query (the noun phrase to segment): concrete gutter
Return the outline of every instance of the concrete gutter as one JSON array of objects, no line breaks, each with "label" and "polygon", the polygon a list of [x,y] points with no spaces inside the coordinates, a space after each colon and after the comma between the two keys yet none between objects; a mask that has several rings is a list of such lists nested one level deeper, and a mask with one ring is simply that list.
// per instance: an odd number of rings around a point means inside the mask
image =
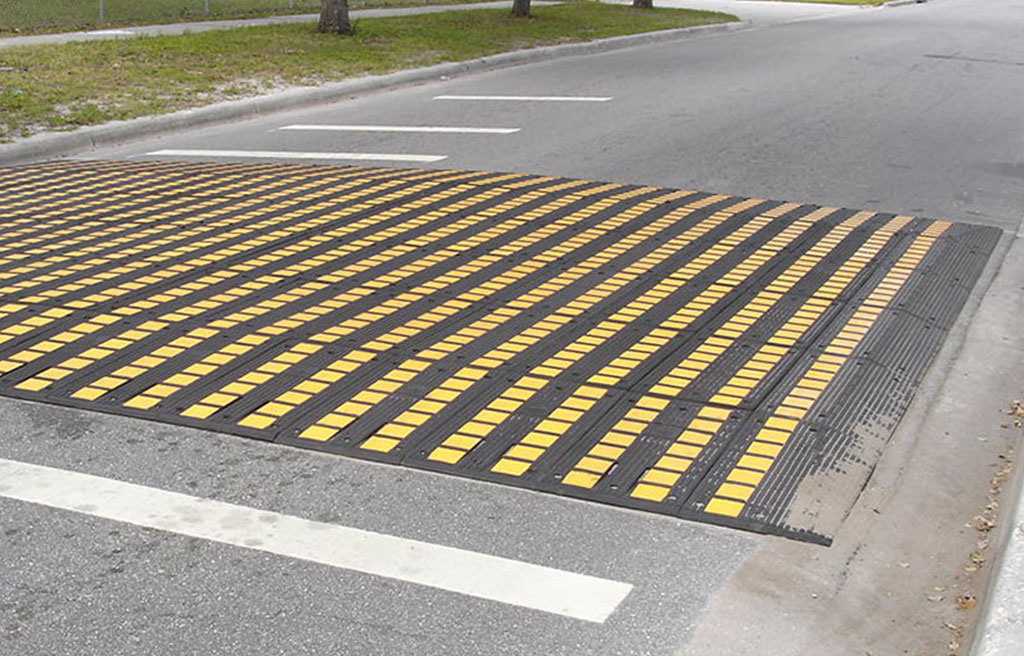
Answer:
[{"label": "concrete gutter", "polygon": [[487,70],[569,56],[592,54],[648,44],[711,35],[745,28],[745,23],[734,22],[621,36],[587,42],[541,47],[504,53],[465,61],[441,64],[383,75],[358,78],[314,87],[300,87],[267,95],[215,104],[171,113],[81,128],[70,132],[54,132],[42,133],[13,143],[0,145],[0,164],[7,165],[66,155],[141,138],[165,134],[185,129],[244,119],[301,107],[331,102],[368,92]]}]

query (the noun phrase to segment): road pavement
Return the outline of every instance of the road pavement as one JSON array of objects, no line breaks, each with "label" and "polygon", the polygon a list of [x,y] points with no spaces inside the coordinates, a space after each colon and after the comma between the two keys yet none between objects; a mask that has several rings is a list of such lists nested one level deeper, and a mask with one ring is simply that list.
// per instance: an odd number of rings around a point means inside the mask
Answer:
[{"label": "road pavement", "polygon": [[[321,455],[226,436],[0,398],[0,458],[113,478],[139,485],[531,563],[633,585],[632,591],[604,623],[589,622],[462,594],[8,499],[0,499],[4,519],[0,568],[0,650],[19,654],[126,653],[667,654],[939,653],[959,637],[944,624],[969,627],[978,610],[956,598],[982,592],[988,569],[965,571],[980,535],[970,524],[985,500],[999,457],[1019,438],[1004,414],[1020,388],[1022,262],[1016,237],[1024,204],[1021,113],[1024,40],[1015,23],[1021,0],[939,0],[925,5],[848,10],[726,34],[533,64],[367,95],[344,102],[95,151],[88,158],[182,159],[182,151],[203,151],[213,161],[257,161],[310,153],[436,156],[416,166],[563,175],[915,214],[1000,227],[1006,233],[977,289],[860,499],[829,548],[420,472]],[[506,128],[505,132],[318,130],[288,126],[367,126]]]}]

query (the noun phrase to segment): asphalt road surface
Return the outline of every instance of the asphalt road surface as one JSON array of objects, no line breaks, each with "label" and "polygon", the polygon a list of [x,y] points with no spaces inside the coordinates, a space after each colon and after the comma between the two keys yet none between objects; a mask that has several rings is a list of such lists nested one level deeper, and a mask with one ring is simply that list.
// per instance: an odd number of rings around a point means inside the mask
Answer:
[{"label": "asphalt road surface", "polygon": [[[1022,342],[1018,313],[1023,264],[1015,240],[1024,204],[1024,133],[1018,101],[1024,94],[1020,0],[940,0],[919,6],[802,13],[798,22],[770,22],[744,31],[506,69],[355,98],[348,101],[89,153],[89,158],[346,163],[338,153],[372,153],[371,164],[519,172],[643,184],[909,214],[995,226],[1006,231],[971,299],[871,479],[829,548],[403,468],[368,463],[196,430],[0,398],[0,460],[54,467],[52,487],[61,491],[81,482],[60,472],[79,472],[144,486],[110,491],[159,506],[166,491],[226,503],[307,520],[310,533],[334,524],[400,538],[387,549],[426,550],[416,567],[393,573],[292,557],[231,536],[260,519],[224,520],[215,542],[202,530],[157,530],[97,517],[97,508],[69,502],[61,509],[1,497],[0,654],[140,653],[563,654],[897,654],[942,653],[957,636],[943,624],[971,625],[975,610],[956,610],[957,596],[981,593],[987,569],[964,571],[980,534],[968,525],[986,501],[990,477],[1017,433],[1004,427],[1006,407],[1019,395]],[[534,602],[421,585],[418,570],[443,564],[487,580],[497,565],[480,554],[594,577],[607,590],[632,586],[609,615],[539,610]],[[338,126],[489,128],[482,131],[365,131]],[[458,549],[441,552],[409,540]]]}]

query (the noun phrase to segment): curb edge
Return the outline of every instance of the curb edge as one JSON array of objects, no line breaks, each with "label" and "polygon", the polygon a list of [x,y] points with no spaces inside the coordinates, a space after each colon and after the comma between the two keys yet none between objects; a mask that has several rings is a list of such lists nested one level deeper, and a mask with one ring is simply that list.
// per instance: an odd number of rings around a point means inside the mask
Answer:
[{"label": "curb edge", "polygon": [[8,165],[67,155],[142,138],[169,134],[182,129],[208,126],[226,121],[250,118],[298,108],[336,101],[349,96],[470,73],[564,57],[600,53],[636,46],[734,31],[748,27],[743,21],[730,22],[619,36],[587,42],[556,45],[514,51],[458,62],[453,62],[336,82],[314,87],[299,87],[266,95],[237,100],[225,101],[202,107],[85,127],[68,132],[46,132],[9,144],[0,145],[0,165]]}]

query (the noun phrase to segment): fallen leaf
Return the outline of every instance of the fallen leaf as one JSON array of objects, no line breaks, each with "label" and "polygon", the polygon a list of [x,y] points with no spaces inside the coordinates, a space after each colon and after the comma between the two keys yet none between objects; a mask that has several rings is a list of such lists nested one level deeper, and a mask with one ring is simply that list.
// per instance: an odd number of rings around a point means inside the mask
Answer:
[{"label": "fallen leaf", "polygon": [[960,595],[957,599],[957,604],[956,608],[959,610],[967,610],[973,607],[976,602],[976,598],[972,595],[966,594],[964,595]]}]

